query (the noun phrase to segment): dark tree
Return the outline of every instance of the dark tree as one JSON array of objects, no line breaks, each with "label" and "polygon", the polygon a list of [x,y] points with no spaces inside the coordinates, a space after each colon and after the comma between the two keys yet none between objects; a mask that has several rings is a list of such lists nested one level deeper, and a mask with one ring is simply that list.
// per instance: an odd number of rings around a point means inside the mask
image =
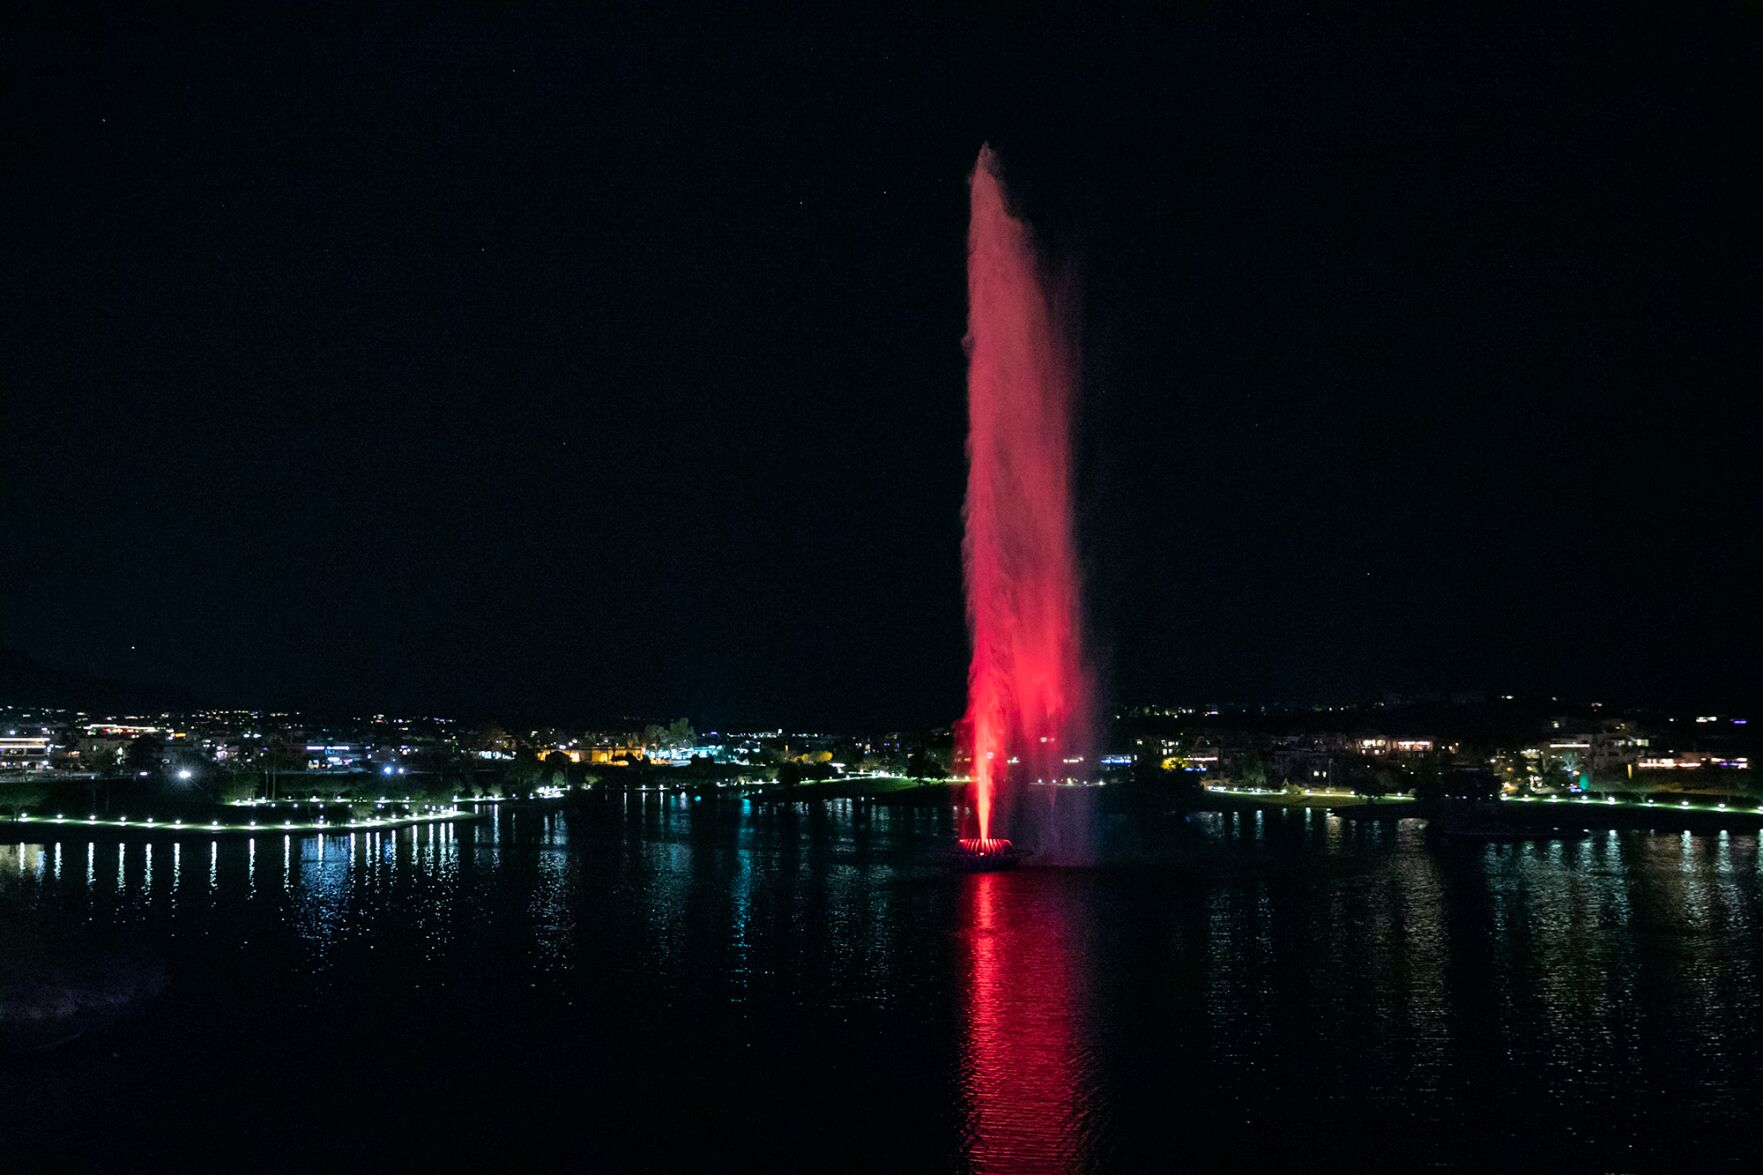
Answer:
[{"label": "dark tree", "polygon": [[948,771],[930,748],[920,747],[914,749],[907,757],[905,770],[908,777],[916,779],[942,779],[947,777]]},{"label": "dark tree", "polygon": [[146,775],[155,776],[162,770],[165,748],[165,741],[153,735],[144,735],[130,742],[124,753],[124,764],[129,774],[135,776]]}]

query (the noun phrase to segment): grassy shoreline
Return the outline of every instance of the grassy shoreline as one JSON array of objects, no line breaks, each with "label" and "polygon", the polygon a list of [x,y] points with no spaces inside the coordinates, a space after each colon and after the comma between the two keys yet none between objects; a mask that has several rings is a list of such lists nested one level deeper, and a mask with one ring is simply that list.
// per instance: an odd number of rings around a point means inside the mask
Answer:
[{"label": "grassy shoreline", "polygon": [[[1763,805],[1745,801],[1731,802],[1714,799],[1633,800],[1602,796],[1585,798],[1553,797],[1505,797],[1490,811],[1496,819],[1515,828],[1650,829],[1669,831],[1716,832],[1724,829],[1753,830],[1763,828]],[[1407,797],[1381,797],[1372,802],[1365,797],[1320,793],[1292,795],[1285,793],[1253,793],[1215,789],[1190,806],[1197,810],[1261,810],[1295,808],[1323,808],[1349,819],[1378,819],[1427,818],[1434,810]]]},{"label": "grassy shoreline", "polygon": [[344,816],[336,820],[282,819],[248,817],[229,813],[228,819],[188,820],[78,818],[31,816],[0,819],[0,840],[67,839],[114,839],[246,837],[277,834],[291,835],[346,834],[476,820],[482,815],[471,809],[449,808],[438,811],[392,813],[367,817]]}]

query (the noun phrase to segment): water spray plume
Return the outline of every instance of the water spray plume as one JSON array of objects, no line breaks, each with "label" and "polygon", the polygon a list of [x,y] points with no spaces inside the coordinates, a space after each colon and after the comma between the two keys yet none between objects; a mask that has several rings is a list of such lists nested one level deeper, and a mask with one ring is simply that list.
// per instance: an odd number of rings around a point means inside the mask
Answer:
[{"label": "water spray plume", "polygon": [[971,181],[968,250],[968,478],[963,559],[972,652],[967,709],[958,729],[963,749],[970,758],[977,841],[991,842],[1004,814],[1011,780],[1065,775],[1064,758],[1088,753],[1093,687],[1083,645],[1072,499],[1072,427],[1077,394],[1076,357],[1066,285],[1045,270],[1031,227],[1009,207],[997,155],[982,147]]}]

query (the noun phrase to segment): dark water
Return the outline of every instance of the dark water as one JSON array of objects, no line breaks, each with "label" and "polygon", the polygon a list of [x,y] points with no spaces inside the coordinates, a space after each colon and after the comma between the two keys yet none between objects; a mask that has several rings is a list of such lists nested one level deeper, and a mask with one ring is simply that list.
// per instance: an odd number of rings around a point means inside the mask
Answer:
[{"label": "dark water", "polygon": [[848,804],[771,808],[647,796],[566,812],[508,811],[477,825],[344,837],[0,847],[0,931],[12,962],[90,952],[164,970],[165,992],[133,1017],[58,1047],[0,1057],[0,1139],[8,1170],[56,1166],[155,1169],[194,1160],[282,1168],[383,1163],[395,1168],[942,1170],[1501,1169],[1610,1170],[1750,1169],[1763,1155],[1763,868],[1756,838],[1602,833],[1578,840],[1439,851],[1411,823],[1354,825],[1318,813],[1200,816],[1171,830],[1165,865],[955,876],[936,859],[951,834],[941,813]]}]

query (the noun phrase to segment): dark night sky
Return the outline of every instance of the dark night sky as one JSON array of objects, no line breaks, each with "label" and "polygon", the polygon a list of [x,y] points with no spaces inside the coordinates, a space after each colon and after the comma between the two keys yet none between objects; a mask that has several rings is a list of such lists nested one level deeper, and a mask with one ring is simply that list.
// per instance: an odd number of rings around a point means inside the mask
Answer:
[{"label": "dark night sky", "polygon": [[1177,17],[1028,16],[999,3],[925,21],[881,16],[846,25],[616,16],[611,5],[400,7],[392,14],[287,6],[6,18],[8,369],[4,394],[5,642],[60,668],[173,684],[219,701],[488,714],[687,714],[706,724],[948,721],[960,711],[965,661],[958,554],[962,481],[965,175],[982,140],[999,148],[1023,206],[1085,283],[1084,540],[1101,661],[1114,700],[1316,700],[1446,687],[1724,700],[1753,686],[1758,549],[1752,411],[1758,372],[1756,16],[1658,16],[1656,24],[1471,25],[1433,12],[1385,24],[1306,18],[1255,24],[1208,6]]}]

